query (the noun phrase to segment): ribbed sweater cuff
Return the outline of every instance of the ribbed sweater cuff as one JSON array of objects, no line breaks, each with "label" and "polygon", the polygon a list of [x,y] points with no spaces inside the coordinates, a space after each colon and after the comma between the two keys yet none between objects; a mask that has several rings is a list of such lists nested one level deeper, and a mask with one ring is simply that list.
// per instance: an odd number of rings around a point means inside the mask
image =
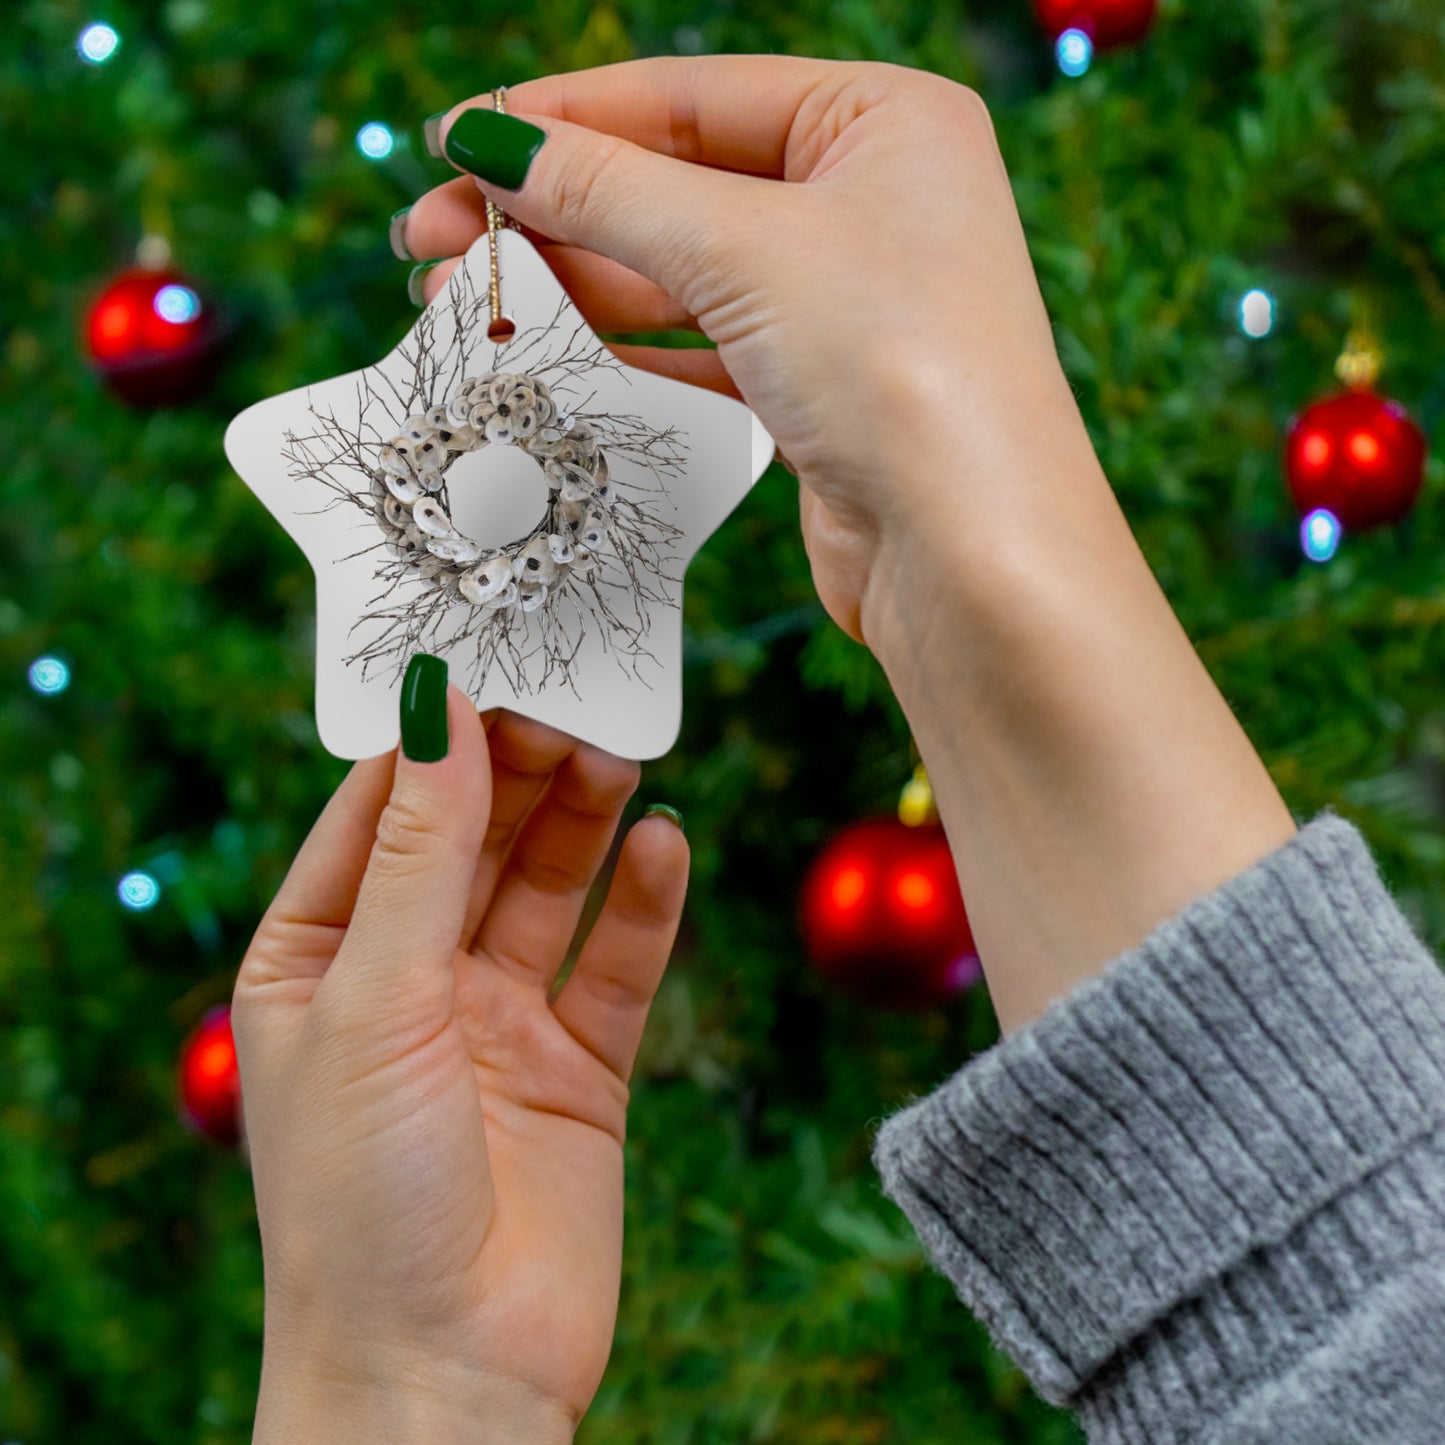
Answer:
[{"label": "ribbed sweater cuff", "polygon": [[[1445,977],[1389,894],[1364,838],[1353,825],[1325,811],[1277,850],[1157,928],[1141,945],[882,1125],[872,1152],[886,1192],[907,1214],[936,1265],[1048,1401],[1090,1407],[1110,1439],[1165,1439],[1142,1424],[1178,1416],[1180,1391],[1205,1415],[1229,1408],[1208,1389],[1240,1384],[1241,1361],[1307,1349],[1321,1322],[1442,1238],[1445,1205],[1437,1185],[1445,1103]],[[1389,1199],[1410,1217],[1392,1219]]]}]

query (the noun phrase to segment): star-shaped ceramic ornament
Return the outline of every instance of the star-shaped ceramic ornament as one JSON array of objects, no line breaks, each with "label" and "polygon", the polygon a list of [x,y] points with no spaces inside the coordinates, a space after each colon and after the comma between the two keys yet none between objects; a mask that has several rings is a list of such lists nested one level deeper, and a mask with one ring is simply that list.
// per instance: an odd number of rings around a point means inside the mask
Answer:
[{"label": "star-shaped ceramic ornament", "polygon": [[317,577],[316,715],[321,742],[336,756],[353,760],[391,750],[399,737],[399,690],[410,657],[419,650],[440,655],[480,709],[506,706],[618,755],[639,760],[660,756],[674,743],[682,720],[682,577],[693,556],[761,476],[774,454],[773,441],[747,406],[720,394],[624,365],[597,339],[530,241],[510,227],[496,232],[502,311],[517,327],[509,340],[491,341],[491,242],[483,235],[397,347],[374,366],[258,402],[231,421],[224,444],[233,467],[305,552]]}]

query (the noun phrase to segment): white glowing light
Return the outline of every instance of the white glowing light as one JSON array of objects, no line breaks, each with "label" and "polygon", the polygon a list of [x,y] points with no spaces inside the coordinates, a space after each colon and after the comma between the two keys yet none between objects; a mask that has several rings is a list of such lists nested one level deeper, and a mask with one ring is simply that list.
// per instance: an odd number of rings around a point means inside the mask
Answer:
[{"label": "white glowing light", "polygon": [[1060,69],[1065,75],[1076,78],[1086,73],[1091,66],[1094,50],[1093,44],[1087,33],[1077,28],[1072,28],[1063,32],[1058,38],[1056,46],[1056,56]]},{"label": "white glowing light", "polygon": [[1306,557],[1315,562],[1325,562],[1334,556],[1338,548],[1342,533],[1341,524],[1334,514],[1323,508],[1318,508],[1307,515],[1301,526],[1301,545]]},{"label": "white glowing light", "polygon": [[153,301],[153,308],[160,319],[173,324],[184,324],[193,320],[199,315],[202,309],[201,301],[196,292],[189,287],[177,284],[169,284],[160,288]]},{"label": "white glowing light", "polygon": [[355,142],[362,154],[373,160],[381,160],[390,155],[394,147],[395,141],[391,128],[380,122],[369,122],[358,131]]},{"label": "white glowing light", "polygon": [[1245,334],[1253,338],[1262,338],[1270,333],[1274,324],[1275,302],[1268,293],[1258,288],[1248,292],[1241,300],[1239,310],[1241,328]]},{"label": "white glowing light", "polygon": [[51,656],[44,656],[32,663],[28,673],[29,683],[35,691],[44,695],[54,695],[62,692],[68,687],[70,680],[70,669],[61,659]]},{"label": "white glowing light", "polygon": [[134,871],[127,874],[121,879],[117,889],[117,894],[123,906],[133,911],[143,911],[150,908],[159,900],[161,892],[160,885],[154,877],[144,872]]},{"label": "white glowing light", "polygon": [[103,64],[115,55],[120,43],[118,34],[113,27],[104,23],[94,23],[87,26],[80,34],[77,41],[77,50],[81,57],[90,64],[99,65]]}]

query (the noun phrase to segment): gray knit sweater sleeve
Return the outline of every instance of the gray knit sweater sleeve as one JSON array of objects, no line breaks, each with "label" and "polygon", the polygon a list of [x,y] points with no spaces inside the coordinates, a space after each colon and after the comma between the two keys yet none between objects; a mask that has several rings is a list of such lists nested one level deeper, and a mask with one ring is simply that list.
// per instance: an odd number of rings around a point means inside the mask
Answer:
[{"label": "gray knit sweater sleeve", "polygon": [[1267,857],[1158,927],[1139,947],[884,1123],[872,1150],[886,1192],[907,1215],[937,1267],[1047,1400],[1077,1410],[1093,1445],[1434,1445],[1445,1442],[1445,976],[1393,900],[1358,829],[1327,810]]}]

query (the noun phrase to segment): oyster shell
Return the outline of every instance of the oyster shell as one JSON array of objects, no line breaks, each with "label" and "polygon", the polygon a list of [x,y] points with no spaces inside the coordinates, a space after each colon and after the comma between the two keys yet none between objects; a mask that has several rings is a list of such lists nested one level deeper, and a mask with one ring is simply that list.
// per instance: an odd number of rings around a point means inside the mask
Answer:
[{"label": "oyster shell", "polygon": [[488,604],[505,591],[512,581],[510,560],[505,553],[498,552],[493,554],[457,580],[459,589],[466,599],[478,605]]},{"label": "oyster shell", "polygon": [[412,474],[408,473],[403,477],[394,477],[391,473],[386,473],[386,488],[397,501],[405,501],[407,506],[426,494],[426,490]]},{"label": "oyster shell", "polygon": [[513,575],[520,581],[550,583],[556,576],[557,564],[549,547],[546,535],[540,532],[533,535],[515,557],[512,564]]},{"label": "oyster shell", "polygon": [[412,514],[414,524],[422,533],[432,537],[453,537],[455,533],[451,520],[441,506],[429,498],[424,498],[416,502]]}]

